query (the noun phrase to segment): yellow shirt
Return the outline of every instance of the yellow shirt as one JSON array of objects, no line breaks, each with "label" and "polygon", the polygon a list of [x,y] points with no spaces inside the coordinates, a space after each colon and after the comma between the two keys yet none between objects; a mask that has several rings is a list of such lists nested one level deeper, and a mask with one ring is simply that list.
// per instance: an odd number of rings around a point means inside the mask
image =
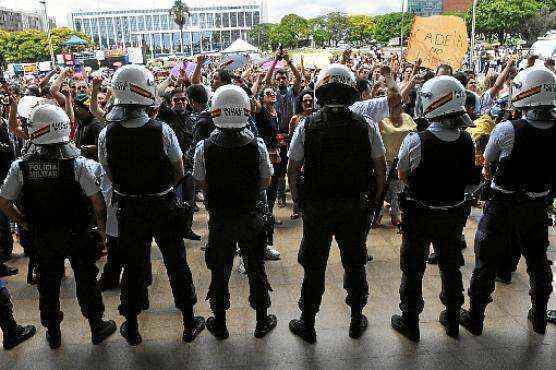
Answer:
[{"label": "yellow shirt", "polygon": [[391,163],[397,156],[402,143],[408,133],[415,131],[417,127],[411,116],[405,113],[402,113],[402,123],[399,127],[393,124],[389,117],[382,120],[380,126],[380,130],[386,151],[386,159],[387,163]]},{"label": "yellow shirt", "polygon": [[471,135],[472,139],[476,142],[482,137],[489,137],[495,126],[495,121],[488,115],[483,115],[474,121],[475,127],[471,127],[466,130]]}]

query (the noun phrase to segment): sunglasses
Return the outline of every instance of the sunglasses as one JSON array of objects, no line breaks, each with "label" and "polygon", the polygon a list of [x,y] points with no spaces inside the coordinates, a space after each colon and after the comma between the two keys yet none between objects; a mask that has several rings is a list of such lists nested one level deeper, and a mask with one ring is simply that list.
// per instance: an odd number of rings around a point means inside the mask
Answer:
[{"label": "sunglasses", "polygon": [[187,100],[187,98],[185,97],[179,97],[171,99],[175,102],[186,102]]},{"label": "sunglasses", "polygon": [[276,93],[270,91],[266,91],[268,92],[265,92],[265,95],[269,97],[276,96]]}]

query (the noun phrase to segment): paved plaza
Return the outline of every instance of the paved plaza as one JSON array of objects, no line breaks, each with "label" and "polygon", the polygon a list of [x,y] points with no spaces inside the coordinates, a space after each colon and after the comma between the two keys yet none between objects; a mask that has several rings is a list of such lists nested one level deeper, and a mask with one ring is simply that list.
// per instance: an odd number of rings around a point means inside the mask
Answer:
[{"label": "paved plaza", "polygon": [[[369,251],[376,259],[366,267],[370,290],[369,302],[364,311],[369,319],[369,329],[359,341],[348,338],[349,311],[344,302],[343,275],[337,247],[333,244],[326,277],[327,283],[322,308],[317,318],[317,345],[309,345],[289,333],[288,322],[299,315],[297,303],[302,277],[302,269],[296,260],[302,233],[301,221],[289,221],[290,208],[277,208],[278,218],[285,221],[275,233],[275,245],[283,253],[280,262],[267,262],[267,270],[273,290],[271,312],[278,316],[278,327],[264,339],[254,339],[255,313],[248,307],[248,279],[234,270],[230,283],[231,307],[228,316],[230,338],[222,342],[216,340],[205,330],[191,346],[182,342],[181,313],[175,309],[166,273],[159,251],[153,246],[153,284],[150,289],[150,309],[139,317],[144,344],[131,348],[117,332],[99,347],[91,344],[88,324],[82,317],[75,296],[75,287],[70,267],[62,286],[61,303],[65,316],[62,326],[63,343],[60,350],[51,351],[45,340],[45,329],[39,326],[38,295],[35,287],[28,286],[25,281],[26,258],[17,258],[9,262],[20,269],[20,274],[7,280],[12,293],[18,322],[37,324],[38,332],[36,336],[16,349],[9,351],[0,350],[0,369],[137,369],[204,368],[355,369],[359,368],[488,369],[554,369],[556,365],[556,325],[549,324],[545,337],[535,334],[527,323],[526,315],[530,305],[526,267],[522,260],[510,286],[497,283],[494,301],[489,307],[483,337],[473,337],[462,328],[459,341],[447,337],[437,319],[443,307],[439,301],[440,279],[438,267],[429,265],[423,283],[425,306],[421,319],[421,343],[413,344],[390,328],[390,315],[398,312],[400,275],[399,262],[400,236],[395,229],[373,230],[368,240]],[[210,275],[205,265],[202,247],[206,238],[206,212],[196,213],[194,229],[204,235],[203,242],[185,242],[198,296],[197,313],[210,317],[209,305],[204,300],[208,290]],[[474,262],[473,239],[480,210],[475,209],[464,232],[469,246],[465,251],[464,285],[467,290]],[[103,294],[107,318],[115,319],[119,326],[123,320],[118,314],[119,291],[110,291]],[[551,227],[549,258],[556,261],[556,232]],[[556,309],[556,298],[551,298],[550,307]],[[18,245],[16,254],[22,251]]]}]

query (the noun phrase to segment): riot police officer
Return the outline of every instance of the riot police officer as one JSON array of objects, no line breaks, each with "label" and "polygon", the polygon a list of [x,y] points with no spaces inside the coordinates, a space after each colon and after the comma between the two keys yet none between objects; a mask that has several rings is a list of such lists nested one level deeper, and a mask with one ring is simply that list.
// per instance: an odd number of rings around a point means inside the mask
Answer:
[{"label": "riot police officer", "polygon": [[[355,100],[357,93],[354,76],[344,65],[332,64],[320,73],[316,86],[316,96],[322,108],[298,125],[293,137],[289,151],[288,177],[294,201],[298,201],[302,196],[303,237],[298,258],[305,271],[299,303],[302,312],[300,319],[292,320],[289,326],[291,331],[309,343],[316,342],[315,320],[325,288],[325,272],[333,235],[338,244],[345,273],[344,286],[347,292],[346,302],[351,308],[350,338],[359,338],[368,326],[368,322],[362,311],[367,302],[368,292],[365,269],[367,259],[366,234],[369,216],[370,202],[377,202],[384,187],[386,166],[384,146],[375,123],[366,121],[363,117],[350,111],[349,107]],[[304,169],[304,183],[301,195],[297,181],[302,165]],[[369,195],[372,178],[376,181],[376,193]]]},{"label": "riot police officer", "polygon": [[142,340],[139,331],[137,319],[143,305],[151,242],[154,237],[161,251],[168,274],[176,306],[183,314],[183,340],[191,343],[204,328],[204,318],[194,316],[193,307],[196,302],[196,295],[182,237],[187,212],[177,198],[173,187],[184,175],[182,154],[176,136],[169,126],[148,116],[147,109],[156,104],[156,88],[153,74],[144,67],[129,65],[117,70],[112,81],[114,106],[107,116],[108,125],[99,135],[99,160],[111,180],[115,199],[118,203],[119,246],[127,273],[127,283],[122,288],[120,313],[127,319],[119,330],[130,345],[138,345]]},{"label": "riot police officer", "polygon": [[226,310],[230,307],[228,286],[237,244],[243,259],[246,264],[250,287],[249,301],[256,314],[257,322],[254,336],[260,339],[277,326],[276,316],[266,313],[270,304],[269,289],[264,262],[266,242],[262,211],[259,202],[261,189],[269,186],[273,170],[266,147],[262,139],[257,139],[250,130],[246,128],[251,108],[248,96],[239,86],[227,85],[217,89],[213,97],[212,114],[217,130],[197,145],[194,160],[194,176],[199,186],[206,190],[206,202],[209,215],[209,241],[205,257],[207,266],[211,271],[211,282],[208,295],[211,308],[215,316],[207,319],[207,328],[217,339],[226,339],[229,335],[226,325]]},{"label": "riot police officer", "polygon": [[[494,130],[484,151],[485,167],[485,177],[491,180],[492,198],[486,202],[485,209],[475,236],[475,246],[476,264],[472,276],[468,293],[470,298],[470,310],[462,310],[460,320],[461,324],[474,335],[482,334],[486,306],[492,301],[491,295],[495,287],[494,283],[499,262],[499,257],[507,247],[506,238],[511,234],[520,245],[520,249],[527,263],[527,270],[530,277],[530,293],[532,304],[528,317],[534,331],[544,335],[547,321],[546,310],[552,288],[552,272],[545,252],[548,241],[547,218],[547,198],[554,195],[555,171],[546,168],[545,159],[553,158],[556,128],[553,110],[556,105],[556,74],[545,68],[529,68],[520,72],[514,79],[511,85],[511,101],[514,108],[521,110],[523,118],[500,123]],[[496,169],[492,175],[488,169],[492,163],[496,163]]]},{"label": "riot police officer", "polygon": [[[96,283],[97,268],[95,264],[96,256],[95,242],[91,230],[91,207],[97,216],[97,223],[103,240],[105,236],[105,206],[94,175],[87,167],[85,158],[79,155],[79,150],[69,143],[70,120],[62,108],[46,103],[35,108],[29,117],[27,130],[35,150],[13,163],[0,192],[0,207],[10,218],[30,231],[37,249],[38,265],[40,273],[39,286],[39,305],[42,325],[47,328],[46,338],[52,350],[61,346],[60,324],[64,316],[60,309],[60,286],[63,275],[65,258],[69,258],[75,275],[77,296],[83,315],[89,320],[93,344],[99,344],[117,330],[114,321],[103,321],[104,307],[101,294]],[[16,208],[13,203],[21,193],[23,197],[23,214]]]},{"label": "riot police officer", "polygon": [[431,242],[437,255],[442,282],[440,298],[446,309],[440,315],[440,321],[449,336],[455,337],[459,335],[458,317],[460,308],[464,301],[462,279],[460,269],[461,247],[461,236],[468,216],[465,186],[478,182],[479,173],[474,164],[474,145],[470,135],[463,130],[472,123],[465,109],[466,91],[459,81],[450,76],[439,76],[426,82],[419,93],[422,101],[424,116],[430,123],[425,131],[408,135],[400,148],[398,169],[399,177],[407,186],[402,209],[403,213],[402,226],[403,237],[400,253],[400,263],[402,274],[400,293],[400,308],[403,315],[392,315],[391,327],[416,343],[420,339],[419,316],[423,309],[422,281],[426,266],[426,258]]}]

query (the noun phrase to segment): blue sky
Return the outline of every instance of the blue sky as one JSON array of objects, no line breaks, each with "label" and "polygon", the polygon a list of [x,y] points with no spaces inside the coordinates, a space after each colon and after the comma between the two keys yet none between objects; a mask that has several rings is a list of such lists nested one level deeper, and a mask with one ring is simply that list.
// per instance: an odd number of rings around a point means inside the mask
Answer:
[{"label": "blue sky", "polygon": [[[308,17],[319,15],[331,11],[337,10],[352,14],[377,14],[401,10],[401,0],[311,0],[307,1],[299,0],[266,0],[269,6],[271,21],[278,21],[284,14],[293,13]],[[81,8],[86,10],[103,9],[111,9],[157,7],[168,7],[172,0],[73,0],[47,0],[49,16],[55,16],[58,25],[67,25],[67,15],[73,9]],[[0,0],[0,5],[11,8],[18,8],[27,10],[38,9],[38,0]],[[211,1],[220,2],[217,0],[184,0],[188,3],[201,2],[206,3]]]}]

